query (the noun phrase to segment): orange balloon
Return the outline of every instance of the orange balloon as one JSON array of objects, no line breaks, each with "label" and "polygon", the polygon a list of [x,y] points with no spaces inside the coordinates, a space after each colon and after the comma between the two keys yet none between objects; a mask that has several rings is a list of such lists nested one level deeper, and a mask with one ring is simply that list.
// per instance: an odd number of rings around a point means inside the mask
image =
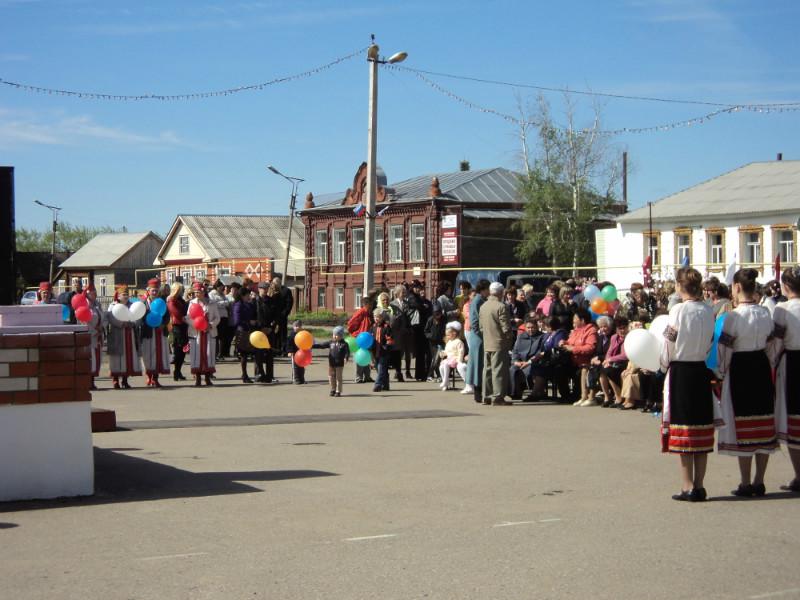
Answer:
[{"label": "orange balloon", "polygon": [[608,303],[604,299],[600,297],[596,297],[591,303],[591,308],[593,312],[599,315],[605,314],[608,309]]},{"label": "orange balloon", "polygon": [[304,350],[311,350],[313,343],[313,337],[308,331],[302,330],[297,333],[294,339],[296,345],[299,349]]}]

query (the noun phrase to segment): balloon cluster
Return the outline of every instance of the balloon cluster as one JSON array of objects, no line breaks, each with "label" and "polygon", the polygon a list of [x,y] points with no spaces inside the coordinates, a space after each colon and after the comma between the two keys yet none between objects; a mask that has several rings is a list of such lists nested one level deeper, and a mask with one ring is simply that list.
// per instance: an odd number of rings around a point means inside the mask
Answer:
[{"label": "balloon cluster", "polygon": [[[145,323],[150,327],[154,328],[158,327],[162,324],[163,318],[167,310],[167,306],[165,302],[162,298],[157,298],[150,303],[150,310],[145,319]],[[131,308],[132,311],[138,308],[138,303]]]},{"label": "balloon cluster", "polygon": [[313,337],[309,331],[301,330],[295,335],[294,342],[298,349],[294,354],[294,361],[297,366],[303,368],[311,364],[313,358],[311,350],[313,346]]},{"label": "balloon cluster", "polygon": [[204,332],[208,331],[209,324],[203,305],[198,302],[193,302],[189,304],[188,315],[192,320],[192,325],[197,331]]},{"label": "balloon cluster", "polygon": [[[117,303],[112,306],[111,311],[112,316],[119,321],[124,322],[133,322],[142,319],[147,311],[145,304],[137,300],[131,302],[130,308],[129,305]],[[76,319],[78,315],[76,310]]]},{"label": "balloon cluster", "polygon": [[[73,296],[71,300],[71,304],[72,308],[75,312],[75,319],[82,323],[88,323],[92,317],[92,312],[87,298],[84,292]],[[62,310],[62,317],[66,311],[66,317],[62,320],[69,320],[69,312],[67,308],[67,311]]]},{"label": "balloon cluster", "polygon": [[584,298],[590,303],[590,312],[594,321],[600,316],[605,315],[613,316],[616,312],[620,304],[617,297],[618,293],[616,287],[610,284],[603,287],[602,290],[592,284],[583,289]]},{"label": "balloon cluster", "polygon": [[363,367],[370,365],[372,360],[372,356],[369,350],[374,345],[374,336],[368,332],[361,332],[355,338],[349,337],[346,340],[352,352],[354,349],[354,359],[357,365]]}]

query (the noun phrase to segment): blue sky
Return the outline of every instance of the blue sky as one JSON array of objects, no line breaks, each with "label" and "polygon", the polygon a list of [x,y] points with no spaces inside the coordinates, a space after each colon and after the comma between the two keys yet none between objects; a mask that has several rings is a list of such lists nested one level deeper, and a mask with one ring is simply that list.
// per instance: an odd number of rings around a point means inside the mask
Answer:
[{"label": "blue sky", "polygon": [[[792,0],[626,0],[555,2],[510,1],[402,2],[209,0],[120,2],[0,0],[0,79],[53,88],[121,94],[171,94],[233,88],[307,70],[365,47],[374,32],[384,55],[403,49],[410,54],[404,66],[467,76],[573,89],[729,103],[800,102],[800,72],[796,26],[800,21],[800,4]],[[268,163],[304,180],[299,194],[343,191],[366,156],[368,68],[363,55],[311,77],[250,92],[203,100],[114,102],[35,94],[0,85],[0,164],[16,167],[17,225],[47,228],[50,213],[32,203],[34,199],[63,207],[62,219],[70,222],[166,232],[177,213],[286,214],[290,184],[265,170]],[[432,89],[409,73],[381,70],[379,100],[379,161],[391,183],[422,174],[457,170],[459,161],[468,158],[473,168],[520,167],[515,127],[500,118],[472,110]],[[629,200],[633,208],[752,161],[800,158],[800,112],[774,114],[737,113],[669,132],[614,137],[614,151],[628,150],[630,159]],[[601,101],[605,128],[650,126],[703,115],[714,107],[606,99]],[[438,84],[477,104],[513,114],[516,103],[513,88],[433,77]],[[590,100],[576,97],[580,117],[589,117]],[[561,118],[561,94],[549,94],[557,120]]]}]

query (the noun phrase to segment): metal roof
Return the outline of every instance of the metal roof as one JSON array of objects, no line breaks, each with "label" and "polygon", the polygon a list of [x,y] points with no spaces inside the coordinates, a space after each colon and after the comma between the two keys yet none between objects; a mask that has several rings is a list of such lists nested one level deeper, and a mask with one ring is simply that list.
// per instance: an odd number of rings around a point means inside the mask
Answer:
[{"label": "metal roof", "polygon": [[[652,217],[654,221],[674,220],[705,216],[723,216],[791,212],[800,213],[800,161],[773,161],[751,163],[652,203]],[[640,223],[649,221],[649,210],[646,206],[617,218],[620,223]]]},{"label": "metal roof", "polygon": [[[445,198],[462,204],[517,204],[522,202],[518,195],[519,181],[519,174],[504,168],[497,167],[488,169],[427,174],[419,176],[389,185],[386,189],[389,203],[396,204],[431,199],[429,192],[433,176],[437,177],[442,194],[439,198]],[[328,210],[341,207],[345,194],[324,194],[315,208],[303,211]]]},{"label": "metal roof", "polygon": [[152,236],[161,243],[162,239],[151,231],[131,233],[108,233],[98,234],[58,266],[62,269],[67,268],[73,269],[78,268],[97,268],[110,267],[148,236]]},{"label": "metal roof", "polygon": [[484,219],[503,219],[516,220],[522,218],[524,213],[522,210],[509,210],[475,209],[465,209],[462,213],[463,217],[467,218]]}]

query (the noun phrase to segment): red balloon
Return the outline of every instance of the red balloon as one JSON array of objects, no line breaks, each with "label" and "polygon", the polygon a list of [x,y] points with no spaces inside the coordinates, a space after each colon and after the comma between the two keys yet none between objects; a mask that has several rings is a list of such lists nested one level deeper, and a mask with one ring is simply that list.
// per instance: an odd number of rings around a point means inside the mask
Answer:
[{"label": "red balloon", "polygon": [[620,305],[620,301],[619,300],[615,300],[609,303],[608,304],[608,314],[613,317],[616,313]]},{"label": "red balloon", "polygon": [[71,305],[74,310],[76,310],[82,306],[87,306],[88,303],[86,297],[83,293],[79,293],[81,294],[76,294],[72,297],[71,301]]},{"label": "red balloon", "polygon": [[207,331],[209,324],[207,319],[203,316],[204,317],[198,317],[193,319],[193,324],[195,329],[199,331],[203,332]]},{"label": "red balloon", "polygon": [[204,311],[202,306],[198,303],[192,303],[189,305],[188,314],[192,319],[196,319],[204,316]]},{"label": "red balloon", "polygon": [[80,306],[75,309],[75,314],[76,318],[79,322],[86,323],[90,321],[92,317],[92,313],[91,309],[87,306]]},{"label": "red balloon", "polygon": [[311,364],[312,360],[312,354],[310,350],[303,350],[301,349],[294,353],[294,360],[295,364],[299,367],[305,367]]}]

